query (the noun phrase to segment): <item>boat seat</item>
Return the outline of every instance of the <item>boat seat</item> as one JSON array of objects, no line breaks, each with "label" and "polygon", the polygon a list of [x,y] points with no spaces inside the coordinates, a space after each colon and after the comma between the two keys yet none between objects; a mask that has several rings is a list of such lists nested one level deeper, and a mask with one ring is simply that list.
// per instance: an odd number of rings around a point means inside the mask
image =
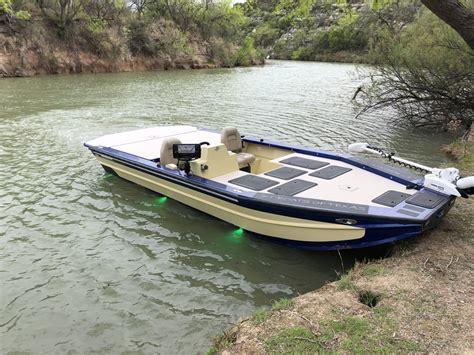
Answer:
[{"label": "boat seat", "polygon": [[169,164],[173,164],[177,165],[177,161],[178,160],[173,157],[173,145],[176,144],[181,144],[180,140],[174,137],[169,137],[171,138],[165,138],[162,142],[161,148],[160,151],[160,164],[161,166],[165,166]]},{"label": "boat seat", "polygon": [[241,166],[245,166],[255,161],[255,157],[253,154],[241,152],[242,153],[237,153],[237,161],[240,167]]},{"label": "boat seat", "polygon": [[237,154],[237,160],[239,167],[243,167],[248,165],[255,161],[256,158],[253,154],[242,152],[242,142],[240,134],[238,130],[234,127],[225,127],[222,132],[221,137],[221,143],[225,144],[227,150],[231,151]]}]

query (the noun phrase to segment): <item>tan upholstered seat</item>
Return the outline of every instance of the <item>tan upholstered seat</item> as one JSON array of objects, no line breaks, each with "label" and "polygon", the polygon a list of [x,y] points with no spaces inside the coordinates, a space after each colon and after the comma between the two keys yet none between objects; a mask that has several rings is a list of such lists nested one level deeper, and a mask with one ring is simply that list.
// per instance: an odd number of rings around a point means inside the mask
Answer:
[{"label": "tan upholstered seat", "polygon": [[227,150],[237,153],[237,160],[240,167],[246,166],[255,161],[255,157],[253,154],[241,152],[242,148],[242,143],[240,134],[238,130],[234,127],[225,127],[222,132],[221,137],[221,143],[225,144]]},{"label": "tan upholstered seat", "polygon": [[162,142],[161,148],[160,151],[160,164],[161,166],[165,166],[169,164],[177,164],[177,160],[173,156],[173,145],[176,144],[181,144],[181,141],[176,138],[172,137],[170,138],[165,138]]},{"label": "tan upholstered seat", "polygon": [[255,161],[255,156],[252,154],[242,152],[237,154],[237,161],[239,165],[240,166],[244,166],[248,165],[254,161]]}]

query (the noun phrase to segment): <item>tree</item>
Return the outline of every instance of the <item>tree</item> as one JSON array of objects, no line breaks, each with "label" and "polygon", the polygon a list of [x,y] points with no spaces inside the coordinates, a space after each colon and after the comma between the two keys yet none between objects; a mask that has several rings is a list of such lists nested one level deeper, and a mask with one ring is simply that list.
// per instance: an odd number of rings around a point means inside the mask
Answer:
[{"label": "tree", "polygon": [[438,17],[454,29],[464,40],[468,44],[470,48],[474,50],[474,11],[466,7],[464,4],[457,0],[422,0],[420,1]]},{"label": "tree", "polygon": [[443,22],[425,9],[422,9],[421,15],[409,26],[399,33],[395,33],[387,26],[380,27],[374,35],[375,39],[372,50],[373,60],[378,63],[375,71],[369,72],[366,77],[370,80],[363,90],[364,107],[360,113],[389,107],[397,110],[398,114],[392,119],[396,125],[407,125],[413,127],[426,127],[438,129],[465,128],[466,138],[474,119],[474,53],[468,44]]}]

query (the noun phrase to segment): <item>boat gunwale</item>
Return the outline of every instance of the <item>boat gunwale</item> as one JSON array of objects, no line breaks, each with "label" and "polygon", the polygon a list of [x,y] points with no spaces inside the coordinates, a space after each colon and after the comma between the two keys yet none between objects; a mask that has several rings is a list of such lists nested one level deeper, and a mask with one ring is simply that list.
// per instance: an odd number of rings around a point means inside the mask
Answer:
[{"label": "boat gunwale", "polygon": [[[395,221],[406,226],[407,224],[422,226],[434,216],[438,212],[444,210],[452,199],[445,195],[437,194],[447,199],[424,217],[420,217],[414,218],[372,213],[363,214],[359,214],[355,212],[346,212],[334,210],[327,210],[304,206],[294,206],[293,204],[291,209],[286,204],[266,201],[254,197],[257,193],[245,191],[231,192],[223,189],[230,187],[222,183],[200,177],[187,177],[175,172],[159,166],[149,166],[152,161],[132,154],[123,152],[109,147],[94,146],[84,143],[84,145],[92,151],[110,158],[128,166],[156,176],[219,198],[235,204],[239,204],[248,208],[253,208],[265,212],[269,210],[262,207],[268,206],[280,208],[283,211],[271,212],[277,214],[299,218],[310,219],[303,217],[299,217],[293,213],[287,213],[291,210],[302,213],[314,212],[325,217],[331,217],[326,221],[333,224],[335,219],[344,218],[351,218],[355,217],[362,218],[366,222],[355,225],[359,227],[374,226],[373,221],[377,221],[381,225],[387,225],[387,222],[391,222]],[[310,155],[333,159],[330,153],[314,150]],[[259,141],[254,143],[270,146],[275,146],[268,142],[261,142]],[[293,147],[293,152],[300,152],[305,150],[302,148]],[[373,209],[375,208],[384,211],[381,207],[363,205]],[[337,156],[345,159],[341,161],[351,164],[347,158],[337,155]],[[310,220],[321,220],[320,216],[315,216]],[[327,201],[337,203],[348,204],[352,204],[343,202],[331,201]],[[404,180],[408,184],[413,184],[412,181]],[[290,146],[281,145],[287,150]],[[393,212],[393,210],[385,210],[385,212]]]}]

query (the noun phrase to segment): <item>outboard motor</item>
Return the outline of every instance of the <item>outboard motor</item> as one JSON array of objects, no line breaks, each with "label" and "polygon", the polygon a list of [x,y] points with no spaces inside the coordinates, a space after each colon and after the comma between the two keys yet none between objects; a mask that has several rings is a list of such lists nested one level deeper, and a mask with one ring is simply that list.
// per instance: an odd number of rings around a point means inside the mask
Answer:
[{"label": "outboard motor", "polygon": [[474,195],[474,176],[468,176],[470,177],[466,177],[458,179],[456,183],[457,187],[464,192],[469,195]]},{"label": "outboard motor", "polygon": [[356,153],[367,152],[375,154],[394,162],[410,168],[416,169],[427,172],[424,178],[423,186],[444,194],[467,198],[474,193],[474,176],[472,176],[461,178],[459,175],[459,170],[455,168],[447,168],[443,169],[433,168],[410,161],[385,152],[380,148],[369,146],[369,143],[354,143],[349,146],[349,150]]}]

